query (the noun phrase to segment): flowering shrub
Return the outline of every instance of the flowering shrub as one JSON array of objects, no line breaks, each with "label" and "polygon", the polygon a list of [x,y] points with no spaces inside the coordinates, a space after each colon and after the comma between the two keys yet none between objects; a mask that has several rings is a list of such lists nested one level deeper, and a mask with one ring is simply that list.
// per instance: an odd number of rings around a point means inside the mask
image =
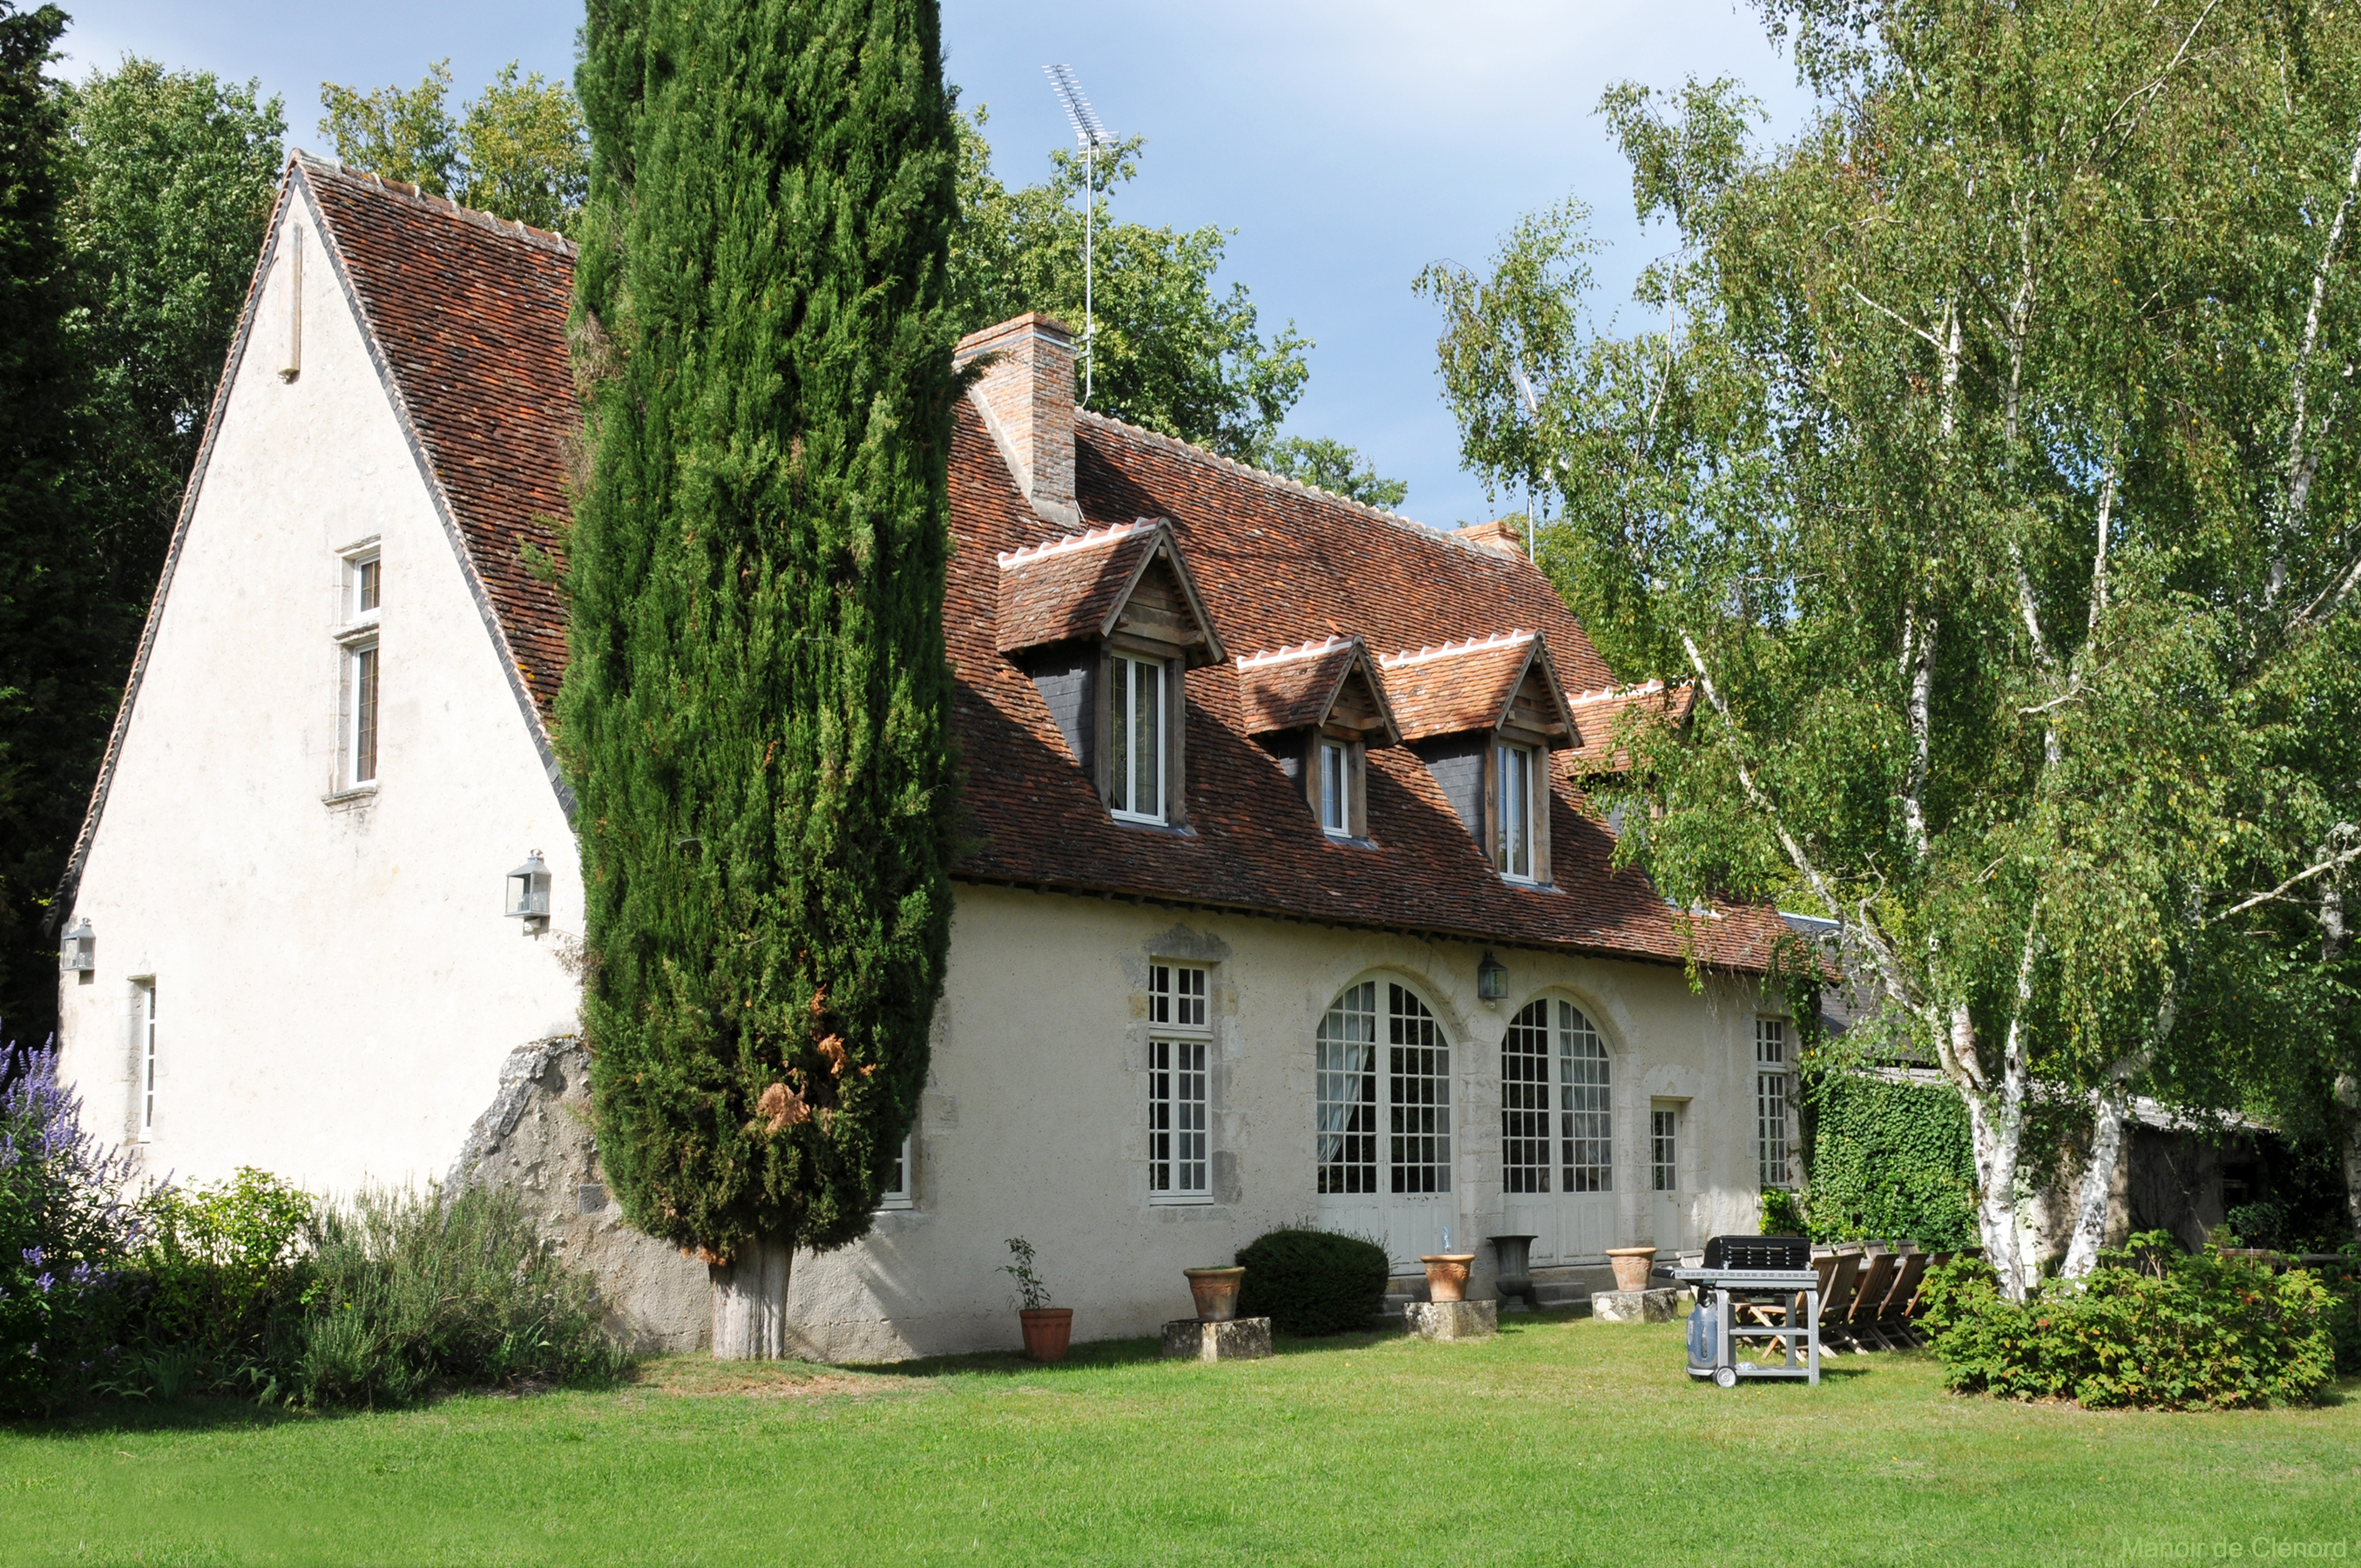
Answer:
[{"label": "flowering shrub", "polygon": [[0,1053],[0,1415],[47,1411],[76,1389],[96,1364],[110,1357],[130,1296],[122,1271],[140,1239],[137,1214],[122,1195],[132,1164],[126,1153],[104,1148],[80,1128],[80,1099],[59,1083],[54,1046],[35,1049],[8,1046]]},{"label": "flowering shrub", "polygon": [[2279,1274],[2244,1259],[2225,1258],[2212,1247],[2197,1257],[2180,1254],[2167,1232],[2134,1236],[2129,1251],[2103,1253],[2101,1266],[2081,1282],[2051,1281],[2023,1305],[2002,1297],[1988,1265],[1964,1258],[1927,1276],[1927,1322],[1950,1387],[2022,1398],[2069,1398],[2089,1408],[2139,1406],[2170,1409],[2238,1408],[2307,1401],[2334,1376],[2335,1353],[2329,1324],[2334,1298],[2317,1277],[2302,1269]]}]

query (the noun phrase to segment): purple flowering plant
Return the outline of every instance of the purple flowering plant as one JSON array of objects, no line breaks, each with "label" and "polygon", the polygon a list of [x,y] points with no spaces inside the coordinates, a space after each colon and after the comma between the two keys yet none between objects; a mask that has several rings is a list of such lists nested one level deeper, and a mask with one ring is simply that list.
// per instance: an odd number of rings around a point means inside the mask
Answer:
[{"label": "purple flowering plant", "polygon": [[122,1269],[141,1241],[138,1206],[125,1195],[136,1165],[131,1153],[103,1146],[81,1126],[81,1098],[60,1081],[54,1040],[39,1048],[0,1046],[0,1416],[45,1412],[81,1384],[93,1365],[110,1354],[126,1304]]}]

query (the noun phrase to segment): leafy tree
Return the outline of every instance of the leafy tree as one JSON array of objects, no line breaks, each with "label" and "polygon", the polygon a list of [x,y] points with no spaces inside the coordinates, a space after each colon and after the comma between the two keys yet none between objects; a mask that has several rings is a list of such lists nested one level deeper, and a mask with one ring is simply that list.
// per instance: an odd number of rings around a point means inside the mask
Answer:
[{"label": "leafy tree", "polygon": [[39,1038],[49,1030],[56,1012],[57,959],[49,906],[93,778],[117,692],[111,653],[122,642],[118,619],[104,591],[98,555],[82,521],[72,420],[84,381],[65,325],[72,302],[72,274],[60,218],[63,115],[44,70],[67,18],[54,5],[26,12],[0,0],[0,1012],[24,1037]]},{"label": "leafy tree", "polygon": [[[2346,242],[2361,174],[2353,19],[2326,6],[2053,0],[2001,10],[1960,0],[1804,0],[1770,8],[1824,107],[1791,143],[1759,154],[1748,142],[1754,110],[1729,83],[1693,84],[1671,103],[1624,86],[1601,105],[1631,161],[1639,215],[1668,217],[1679,244],[1640,284],[1662,327],[1616,338],[1587,317],[1580,226],[1560,214],[1517,230],[1479,301],[1447,316],[1442,365],[1473,464],[1499,482],[1544,473],[1565,501],[1543,557],[1621,672],[1693,682],[1702,698],[1691,730],[1631,734],[1642,766],[1605,794],[1652,806],[1620,847],[1680,903],[1709,893],[1795,900],[1834,919],[1889,1003],[1919,1029],[1965,1103],[1978,1179],[1978,1226],[2011,1294],[2023,1294],[2015,1206],[2028,1099],[2037,1075],[2088,1091],[2097,1124],[2068,1269],[2093,1260],[2131,1089],[2187,1091],[2221,1040],[2224,970],[2255,948],[2279,953],[2279,995],[2334,993],[2316,913],[2356,854],[2351,773],[2338,773],[2323,672],[2352,653],[2360,475],[2338,368],[2361,358],[2361,303]],[[2303,1033],[2345,1058],[2314,1005]],[[2312,926],[2295,957],[2268,923]],[[1546,379],[1509,356],[1538,342]]]},{"label": "leafy tree", "polygon": [[[1267,341],[1258,331],[1258,314],[1243,283],[1220,296],[1213,286],[1230,232],[1210,225],[1188,232],[1112,219],[1106,193],[1136,176],[1144,138],[1132,136],[1095,160],[1095,270],[1091,409],[1253,463],[1301,394],[1310,373],[1303,356],[1313,345],[1289,326]],[[968,333],[1032,310],[1052,314],[1081,331],[1084,323],[1082,159],[1054,149],[1049,181],[1011,191],[994,175],[983,130],[988,112],[981,107],[960,118],[959,217],[952,242],[952,269],[961,330]]]},{"label": "leafy tree", "polygon": [[1408,495],[1408,483],[1378,476],[1373,464],[1355,448],[1329,438],[1284,437],[1264,443],[1256,453],[1255,465],[1275,473],[1381,510],[1398,510]]},{"label": "leafy tree", "polygon": [[707,1256],[713,1271],[717,1354],[780,1355],[790,1249],[842,1245],[864,1234],[916,1110],[948,946],[954,787],[943,610],[956,321],[947,273],[959,151],[930,0],[803,0],[756,8],[735,0],[593,0],[579,74],[594,153],[573,328],[588,395],[589,475],[569,534],[570,659],[560,703],[563,745],[579,795],[592,968],[584,997],[601,1158],[634,1224]]},{"label": "leafy tree", "polygon": [[451,80],[447,60],[434,62],[416,88],[384,87],[368,93],[324,82],[322,134],[332,137],[341,161],[469,206],[566,234],[586,198],[588,178],[588,136],[579,105],[564,82],[548,82],[536,71],[518,80],[520,62],[511,61],[456,118],[445,106]]},{"label": "leafy tree", "polygon": [[[256,84],[223,83],[206,72],[174,73],[134,56],[115,69],[59,90],[66,125],[63,222],[81,306],[72,322],[74,350],[92,376],[83,434],[91,501],[86,512],[112,595],[135,626],[157,581],[274,201],[284,125],[278,98],[258,101]],[[117,652],[118,665],[127,669],[128,648]]]}]

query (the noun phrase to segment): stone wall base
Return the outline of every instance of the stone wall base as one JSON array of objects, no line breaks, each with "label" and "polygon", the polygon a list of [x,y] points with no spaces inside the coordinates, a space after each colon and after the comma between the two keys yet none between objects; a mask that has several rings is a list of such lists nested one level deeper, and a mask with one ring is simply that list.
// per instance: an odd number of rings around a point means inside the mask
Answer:
[{"label": "stone wall base", "polygon": [[1164,1359],[1186,1359],[1208,1362],[1269,1357],[1272,1354],[1271,1319],[1265,1317],[1208,1322],[1194,1318],[1169,1321],[1162,1327],[1162,1354]]},{"label": "stone wall base", "polygon": [[1679,1313],[1677,1305],[1684,1292],[1669,1287],[1635,1291],[1609,1290],[1592,1294],[1591,1300],[1594,1318],[1599,1321],[1618,1322],[1647,1322],[1673,1321]]},{"label": "stone wall base", "polygon": [[1410,1332],[1422,1338],[1443,1342],[1455,1342],[1490,1337],[1498,1332],[1497,1302],[1490,1300],[1450,1302],[1410,1302],[1404,1308],[1405,1321]]}]

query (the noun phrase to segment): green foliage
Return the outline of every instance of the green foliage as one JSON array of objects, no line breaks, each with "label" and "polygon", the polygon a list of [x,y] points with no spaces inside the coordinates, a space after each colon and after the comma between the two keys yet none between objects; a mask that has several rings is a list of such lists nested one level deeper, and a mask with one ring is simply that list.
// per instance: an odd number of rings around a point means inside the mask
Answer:
[{"label": "green foliage", "polygon": [[0,0],[0,1013],[24,1039],[40,1039],[56,1018],[57,959],[50,904],[70,851],[119,692],[116,653],[126,640],[124,618],[105,593],[102,564],[86,526],[72,418],[88,378],[66,332],[74,280],[60,219],[64,118],[44,70],[67,18],[53,4],[26,12]]},{"label": "green foliage", "polygon": [[1809,1175],[1809,1234],[1822,1242],[1877,1237],[1914,1238],[1927,1251],[1954,1250],[1975,1244],[1974,1173],[1965,1109],[1950,1089],[1839,1071],[1822,1074],[1806,1081],[1814,1128]]},{"label": "green foliage", "polygon": [[1301,1228],[1279,1228],[1266,1233],[1235,1255],[1235,1262],[1247,1270],[1241,1282],[1239,1313],[1247,1317],[1270,1317],[1276,1332],[1296,1335],[1322,1335],[1367,1330],[1382,1307],[1389,1269],[1384,1247],[1363,1237]]},{"label": "green foliage", "polygon": [[1010,1265],[1003,1266],[999,1271],[1011,1277],[1016,1283],[1020,1307],[1027,1310],[1038,1310],[1051,1306],[1052,1295],[1048,1286],[1036,1270],[1036,1252],[1030,1242],[1019,1236],[1006,1239],[1006,1245],[1013,1260]]},{"label": "green foliage", "polygon": [[[1248,462],[1270,440],[1309,378],[1304,355],[1313,345],[1289,326],[1267,340],[1259,334],[1257,309],[1243,283],[1220,295],[1213,286],[1230,232],[1210,225],[1188,232],[1111,219],[1106,192],[1135,177],[1143,139],[1134,136],[1094,161],[1094,342],[1090,409]],[[962,334],[1033,310],[1067,323],[1077,334],[1079,396],[1084,311],[1083,214],[1078,203],[1086,174],[1081,155],[1053,150],[1050,180],[1011,191],[993,174],[983,106],[960,118],[959,214],[950,253],[959,328]]]},{"label": "green foliage", "polygon": [[1802,1236],[1810,1234],[1803,1205],[1793,1192],[1782,1188],[1765,1188],[1760,1194],[1760,1234],[1769,1235]]},{"label": "green foliage", "polygon": [[142,1245],[132,1265],[145,1278],[139,1328],[149,1342],[229,1364],[258,1356],[273,1313],[291,1301],[306,1230],[314,1216],[312,1196],[259,1170],[242,1167],[228,1182],[167,1186],[149,1191],[139,1205]]},{"label": "green foliage", "polygon": [[340,161],[499,215],[570,236],[588,187],[588,135],[579,105],[564,82],[547,82],[536,71],[519,80],[520,62],[511,60],[456,118],[445,107],[451,79],[447,60],[434,63],[416,88],[389,86],[368,92],[323,82],[321,132],[333,139]]},{"label": "green foliage", "polygon": [[[223,82],[208,72],[170,72],[154,61],[129,56],[116,69],[58,89],[66,121],[64,224],[79,302],[71,325],[75,351],[91,368],[83,450],[92,496],[86,515],[111,595],[124,607],[118,626],[135,631],[159,576],[272,208],[285,127],[279,99],[258,100],[257,85]],[[114,674],[128,669],[128,644],[115,650]]]},{"label": "green foliage", "polygon": [[2279,1274],[2212,1249],[2194,1258],[2180,1253],[2168,1233],[2134,1236],[2128,1252],[2103,1254],[2101,1266],[2081,1281],[2051,1281],[2023,1304],[2004,1298],[1988,1266],[1964,1257],[1927,1276],[1926,1319],[1950,1387],[2020,1398],[2070,1398],[2088,1408],[2228,1409],[2306,1402],[2327,1385],[2335,1371],[2335,1351],[2328,1321],[2334,1299],[2317,1276],[2301,1269]]},{"label": "green foliage", "polygon": [[592,5],[577,77],[594,148],[573,331],[587,386],[590,477],[577,499],[566,555],[571,655],[559,704],[565,762],[579,794],[591,970],[584,1001],[601,1155],[626,1213],[647,1233],[727,1260],[755,1239],[832,1248],[862,1236],[916,1111],[949,941],[955,773],[943,623],[956,322],[947,269],[958,151],[932,0],[810,0],[758,8],[726,0]]},{"label": "green foliage", "polygon": [[1397,510],[1407,498],[1407,482],[1378,477],[1372,463],[1353,447],[1329,438],[1286,437],[1265,442],[1256,452],[1253,466],[1380,510]]}]

